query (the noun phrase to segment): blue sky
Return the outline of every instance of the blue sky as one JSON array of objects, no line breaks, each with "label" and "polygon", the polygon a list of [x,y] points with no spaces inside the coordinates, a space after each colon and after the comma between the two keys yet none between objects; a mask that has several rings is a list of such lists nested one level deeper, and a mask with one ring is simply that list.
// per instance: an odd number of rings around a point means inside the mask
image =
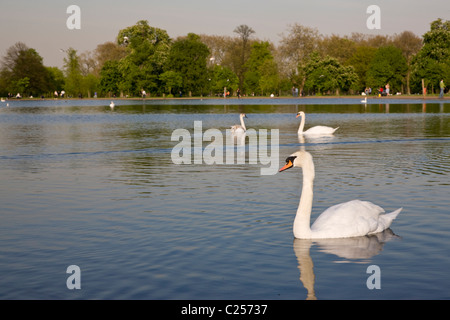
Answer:
[{"label": "blue sky", "polygon": [[[2,16],[0,20],[0,55],[3,56],[8,48],[18,41],[22,41],[30,47],[35,48],[44,59],[44,65],[62,67],[64,55],[59,49],[66,49],[72,47],[80,53],[89,50],[94,50],[98,44],[114,40],[119,30],[134,24],[139,20],[147,20],[151,26],[166,30],[172,38],[192,32],[202,34],[234,36],[233,29],[240,24],[246,24],[256,30],[255,37],[277,43],[282,33],[286,33],[289,25],[296,23],[316,28],[323,34],[350,35],[353,31],[369,34],[393,34],[408,30],[420,36],[429,29],[430,22],[438,18],[450,21],[450,2],[446,0],[339,0],[277,0],[273,1],[263,0],[166,0],[162,1],[146,0],[130,0],[126,1],[108,0],[70,0],[48,1],[2,0],[1,5]],[[368,30],[365,23],[369,16],[366,12],[367,7],[374,4],[381,8],[381,30]],[[73,3],[81,8],[81,30],[70,30],[65,26],[69,15],[65,10]]]}]

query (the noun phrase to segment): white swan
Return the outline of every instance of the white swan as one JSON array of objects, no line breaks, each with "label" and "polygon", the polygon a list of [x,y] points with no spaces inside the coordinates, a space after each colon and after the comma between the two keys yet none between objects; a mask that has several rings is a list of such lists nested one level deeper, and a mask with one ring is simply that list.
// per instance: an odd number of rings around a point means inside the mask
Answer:
[{"label": "white swan", "polygon": [[311,135],[331,135],[340,127],[334,128],[329,127],[325,126],[315,126],[305,131],[303,131],[305,123],[305,114],[303,111],[299,111],[301,112],[298,112],[296,118],[301,117],[301,122],[298,130],[298,134]]},{"label": "white swan", "polygon": [[112,101],[111,100],[110,107],[112,110],[115,106],[114,102]]},{"label": "white swan", "polygon": [[244,117],[247,118],[246,114],[242,113],[240,115],[240,125],[235,125],[231,127],[231,132],[234,133],[241,133],[246,132],[246,127],[243,119]]},{"label": "white swan", "polygon": [[361,103],[367,103],[367,97],[365,97],[364,100],[361,100]]},{"label": "white swan", "polygon": [[324,211],[315,221],[310,227],[310,221],[313,199],[313,182],[315,173],[313,160],[311,154],[305,151],[299,151],[286,158],[286,165],[281,168],[280,172],[288,169],[292,167],[301,167],[303,172],[303,184],[301,196],[293,227],[294,238],[306,239],[344,238],[362,236],[378,233],[387,229],[400,212],[402,208],[396,210],[388,214],[383,214],[384,210],[380,207],[370,202],[357,200],[354,200],[333,206]]}]

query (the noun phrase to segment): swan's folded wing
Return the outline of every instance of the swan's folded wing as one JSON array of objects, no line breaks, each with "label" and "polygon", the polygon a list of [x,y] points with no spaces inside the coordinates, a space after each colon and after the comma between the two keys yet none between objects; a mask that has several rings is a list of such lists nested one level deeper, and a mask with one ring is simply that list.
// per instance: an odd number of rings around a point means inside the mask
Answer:
[{"label": "swan's folded wing", "polygon": [[352,237],[364,235],[375,232],[378,228],[378,216],[384,212],[382,208],[370,202],[357,200],[353,200],[348,202],[342,203],[331,207],[326,210],[319,216],[311,227],[311,230],[317,234],[326,234],[330,237]]},{"label": "swan's folded wing", "polygon": [[326,126],[315,126],[303,132],[304,134],[319,135],[329,135],[334,133],[338,128],[334,128]]}]

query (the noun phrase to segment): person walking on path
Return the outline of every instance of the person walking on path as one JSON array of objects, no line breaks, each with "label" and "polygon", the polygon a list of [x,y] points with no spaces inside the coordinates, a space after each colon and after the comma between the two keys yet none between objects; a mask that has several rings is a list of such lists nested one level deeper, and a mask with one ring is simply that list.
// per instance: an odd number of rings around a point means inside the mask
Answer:
[{"label": "person walking on path", "polygon": [[444,91],[445,85],[443,79],[441,79],[440,84],[440,93],[439,98],[443,98],[444,96]]}]

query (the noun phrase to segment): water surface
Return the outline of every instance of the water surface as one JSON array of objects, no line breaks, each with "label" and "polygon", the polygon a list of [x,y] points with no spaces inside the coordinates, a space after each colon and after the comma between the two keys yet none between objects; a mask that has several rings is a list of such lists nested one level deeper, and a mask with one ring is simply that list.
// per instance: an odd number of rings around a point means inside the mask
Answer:
[{"label": "water surface", "polygon": [[[195,103],[117,101],[114,111],[109,108],[109,101],[11,101],[9,107],[0,107],[0,298],[5,299],[330,299],[450,299],[449,257],[450,231],[449,201],[450,187],[450,105],[442,103],[400,103],[342,104],[329,100],[320,104],[281,102],[248,103],[243,101],[227,104],[196,101]],[[329,206],[352,199],[370,200],[389,211],[404,207],[390,231],[376,236],[342,240],[314,241],[293,240],[292,225],[301,190],[301,170],[293,169],[273,175],[261,175],[262,164],[173,164],[170,153],[178,141],[171,141],[172,132],[180,127],[194,133],[194,121],[202,121],[203,131],[214,128],[223,132],[238,121],[239,112],[247,113],[246,127],[256,129],[279,130],[279,152],[277,165],[281,167],[289,154],[303,148],[312,154],[316,169],[312,220]],[[306,126],[325,125],[339,128],[333,137],[299,140],[295,115],[300,109],[307,113]],[[77,264],[81,270],[81,290],[68,290],[66,268]],[[377,265],[381,271],[381,289],[368,289],[366,282],[369,276],[367,267]]]}]

